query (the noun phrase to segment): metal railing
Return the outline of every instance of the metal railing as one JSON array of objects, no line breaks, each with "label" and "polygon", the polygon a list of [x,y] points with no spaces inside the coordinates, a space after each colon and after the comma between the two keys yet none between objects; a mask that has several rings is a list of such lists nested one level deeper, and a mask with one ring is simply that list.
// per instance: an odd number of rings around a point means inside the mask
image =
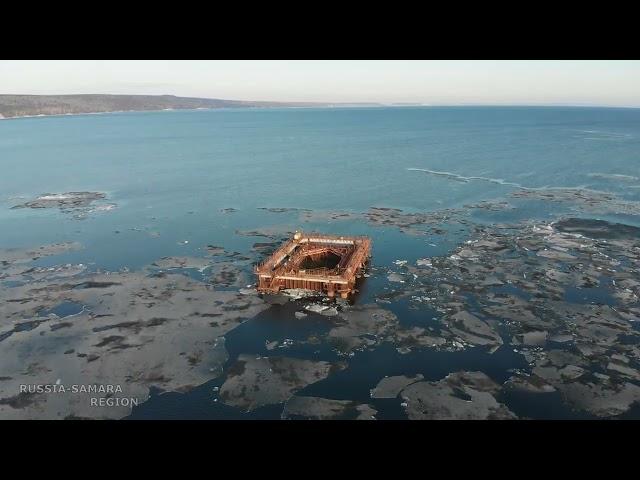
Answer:
[{"label": "metal railing", "polygon": [[[312,232],[307,234],[303,234],[298,240],[290,239],[277,249],[265,260],[254,265],[254,273],[263,275],[268,274],[273,278],[279,275],[304,273],[305,277],[319,277],[324,276],[339,277],[345,272],[352,272],[364,261],[370,252],[371,240],[365,236],[338,236]],[[357,245],[365,248],[356,248],[354,254],[343,258],[335,269],[323,267],[315,269],[292,269],[287,272],[286,263],[282,265],[282,261],[293,252],[296,252],[290,258],[290,262],[300,256],[307,256],[309,252],[296,251],[297,245],[309,243],[322,243],[338,245]]]}]

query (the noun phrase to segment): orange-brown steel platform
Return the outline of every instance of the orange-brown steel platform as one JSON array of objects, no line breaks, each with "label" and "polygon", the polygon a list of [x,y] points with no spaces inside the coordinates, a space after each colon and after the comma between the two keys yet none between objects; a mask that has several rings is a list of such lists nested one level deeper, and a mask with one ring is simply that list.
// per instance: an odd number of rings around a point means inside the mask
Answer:
[{"label": "orange-brown steel platform", "polygon": [[354,291],[357,277],[370,256],[371,240],[363,236],[350,236],[346,237],[322,234],[296,232],[292,238],[287,241],[264,261],[256,266],[254,272],[258,277],[257,290],[266,293],[275,293],[282,289],[305,289],[323,292],[332,298],[337,294],[346,299]]}]

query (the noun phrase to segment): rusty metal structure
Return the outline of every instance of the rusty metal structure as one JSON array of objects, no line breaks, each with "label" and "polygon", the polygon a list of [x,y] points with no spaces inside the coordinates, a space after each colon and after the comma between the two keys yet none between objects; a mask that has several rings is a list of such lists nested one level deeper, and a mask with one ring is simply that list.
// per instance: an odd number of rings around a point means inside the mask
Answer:
[{"label": "rusty metal structure", "polygon": [[264,293],[275,293],[283,289],[307,289],[325,293],[330,297],[339,296],[346,299],[354,291],[357,277],[370,256],[371,240],[363,236],[351,236],[347,237],[313,233],[296,232],[292,238],[287,241],[265,260],[255,267],[254,272],[258,276],[257,291]]}]

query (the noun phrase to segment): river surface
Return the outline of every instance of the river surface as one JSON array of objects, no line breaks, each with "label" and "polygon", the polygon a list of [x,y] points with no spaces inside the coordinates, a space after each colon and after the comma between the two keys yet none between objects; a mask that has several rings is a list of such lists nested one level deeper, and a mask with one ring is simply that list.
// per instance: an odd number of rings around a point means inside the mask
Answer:
[{"label": "river surface", "polygon": [[[401,108],[284,109],[234,109],[127,113],[0,120],[0,249],[26,248],[75,241],[83,247],[34,260],[34,267],[83,264],[89,271],[136,272],[164,257],[202,257],[208,244],[258,260],[266,253],[253,248],[258,241],[278,241],[297,229],[345,235],[369,235],[374,243],[369,275],[361,280],[355,305],[375,304],[394,313],[402,327],[427,327],[444,313],[426,303],[418,308],[405,297],[376,304],[381,295],[397,287],[388,277],[402,261],[414,266],[419,259],[445,257],[471,237],[474,224],[491,226],[521,222],[548,222],[565,217],[581,217],[640,227],[640,217],[631,210],[579,211],[566,202],[511,196],[512,192],[567,189],[607,192],[628,206],[640,201],[640,109],[554,108],[407,107]],[[532,367],[510,343],[511,335],[500,330],[505,344],[492,353],[477,345],[451,352],[425,347],[402,353],[389,340],[345,357],[326,342],[310,344],[303,340],[330,330],[327,316],[312,314],[301,320],[293,315],[304,307],[298,302],[271,306],[224,334],[228,369],[240,355],[274,356],[347,363],[347,367],[303,388],[295,394],[373,405],[378,419],[407,419],[401,399],[370,399],[370,391],[386,376],[422,374],[424,381],[437,382],[453,371],[482,371],[500,386],[517,371]],[[249,412],[224,403],[214,392],[225,383],[226,372],[184,392],[153,393],[127,417],[137,419],[204,419],[281,418],[283,402],[262,406]],[[591,413],[570,407],[557,392],[541,394],[505,390],[495,397],[520,418],[596,418]],[[455,216],[435,222],[415,233],[393,223],[377,224],[361,216],[372,207],[399,209],[405,214],[451,211],[465,212],[463,223]],[[46,194],[101,191],[106,197],[80,212],[54,208],[11,208]],[[569,288],[565,300],[579,304],[613,304],[608,290]],[[221,285],[215,288],[233,291],[252,285],[250,262],[242,265],[244,285]],[[211,282],[205,270],[187,269],[178,271],[196,282]],[[64,303],[55,314],[62,317],[77,313],[73,304]],[[484,202],[509,202],[510,208],[469,207]],[[350,220],[339,220],[331,212],[353,214]],[[637,405],[623,415],[639,419]],[[20,283],[5,282],[1,286],[6,292]],[[270,239],[250,232],[275,232]],[[636,378],[624,380],[640,386]],[[269,342],[281,342],[269,350]]]}]

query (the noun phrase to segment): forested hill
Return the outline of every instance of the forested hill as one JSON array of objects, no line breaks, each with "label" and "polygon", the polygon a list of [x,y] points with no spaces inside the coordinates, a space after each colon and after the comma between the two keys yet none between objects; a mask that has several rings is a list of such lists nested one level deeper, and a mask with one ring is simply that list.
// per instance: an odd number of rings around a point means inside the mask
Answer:
[{"label": "forested hill", "polygon": [[[266,102],[197,98],[181,97],[166,95],[157,96],[151,95],[116,95],[94,94],[81,94],[79,95],[0,95],[0,117],[8,118],[15,117],[41,115],[55,115],[128,111],[145,111],[175,109],[270,107],[322,107],[331,105],[323,103],[277,102]],[[359,104],[366,107],[371,104]]]}]

